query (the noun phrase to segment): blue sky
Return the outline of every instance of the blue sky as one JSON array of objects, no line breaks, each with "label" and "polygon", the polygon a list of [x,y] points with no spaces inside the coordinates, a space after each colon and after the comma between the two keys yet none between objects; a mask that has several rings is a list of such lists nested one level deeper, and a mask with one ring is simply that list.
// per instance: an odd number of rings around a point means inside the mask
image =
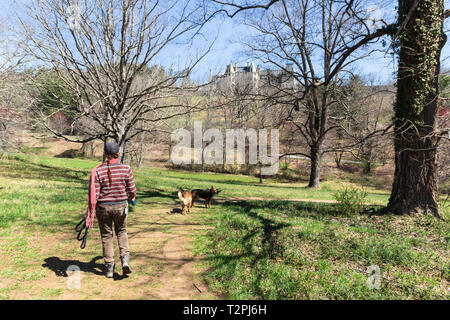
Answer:
[{"label": "blue sky", "polygon": [[[246,58],[243,54],[244,47],[239,42],[240,37],[245,37],[249,32],[248,28],[239,24],[238,19],[223,18],[214,21],[208,24],[203,30],[203,38],[198,38],[191,48],[185,48],[171,47],[164,56],[159,57],[157,62],[167,66],[171,66],[175,69],[186,62],[186,58],[205,48],[206,45],[214,38],[215,42],[210,53],[202,60],[194,70],[192,78],[196,80],[207,80],[210,70],[215,74],[224,72],[227,64],[232,61],[241,65],[245,65],[252,60]],[[378,82],[387,83],[394,81],[393,73],[396,68],[391,55],[378,52],[370,57],[363,60],[354,65],[353,69],[361,74],[368,75],[372,75]],[[0,19],[11,22],[15,14],[16,8],[14,4],[14,0],[0,0]],[[448,41],[443,51],[442,55],[443,59],[442,64],[443,69],[450,69],[450,59],[446,58],[450,56],[450,41]],[[449,8],[450,0],[445,0],[445,8]],[[28,2],[29,0],[16,0]],[[261,63],[254,61],[257,65]]]},{"label": "blue sky", "polygon": [[[227,65],[232,61],[241,65],[245,65],[252,60],[246,58],[242,53],[245,48],[238,43],[240,37],[245,37],[249,32],[248,28],[240,24],[237,19],[225,18],[218,23],[208,26],[210,30],[219,32],[219,37],[211,53],[196,70],[195,76],[199,78],[207,78],[210,68],[214,74],[218,72],[223,73]],[[382,83],[391,83],[395,81],[394,73],[397,67],[392,56],[384,51],[382,52],[374,52],[371,56],[360,61],[352,66],[353,71],[359,72],[360,74],[369,75],[377,82]],[[442,52],[442,70],[446,69],[450,69],[450,34],[448,40]],[[394,16],[396,12],[382,12],[383,16]],[[444,0],[445,8],[450,8],[450,0]],[[450,21],[446,21],[446,30],[450,30]],[[374,0],[367,3],[374,4],[381,0]],[[393,2],[391,2],[393,10],[395,10]],[[209,32],[210,35],[215,32]],[[258,65],[260,62],[254,62]]]}]

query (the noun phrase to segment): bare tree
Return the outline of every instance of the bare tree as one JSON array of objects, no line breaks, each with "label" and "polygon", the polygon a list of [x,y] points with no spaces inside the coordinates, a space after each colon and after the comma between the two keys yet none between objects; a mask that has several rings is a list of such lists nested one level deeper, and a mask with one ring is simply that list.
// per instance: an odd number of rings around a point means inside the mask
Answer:
[{"label": "bare tree", "polygon": [[[447,137],[442,139],[438,149],[438,160],[439,182],[440,192],[446,196],[446,201],[442,202],[442,206],[449,206],[450,194],[450,132]],[[441,104],[438,111],[438,127],[443,128],[450,127],[450,76],[448,75],[449,71],[444,71],[440,78],[440,88]]]},{"label": "bare tree", "polygon": [[20,138],[18,134],[18,130],[25,127],[26,121],[26,111],[28,109],[31,98],[26,87],[26,83],[24,75],[19,73],[19,68],[24,61],[23,56],[15,45],[17,41],[12,42],[7,33],[8,29],[2,21],[0,21],[0,145],[4,156],[7,155],[10,148],[20,149],[21,145]]},{"label": "bare tree", "polygon": [[335,156],[335,160],[339,167],[343,154],[351,155],[356,160],[362,163],[366,174],[370,173],[377,160],[385,164],[390,156],[391,135],[391,130],[392,106],[394,93],[389,91],[385,86],[375,86],[364,81],[358,75],[353,75],[341,86],[336,90],[338,97],[336,105],[338,107],[332,109],[329,117],[341,125],[334,131],[334,138],[328,140],[325,147],[329,150],[334,150]]},{"label": "bare tree", "polygon": [[[158,129],[156,129],[155,124],[141,121],[137,126],[139,134],[135,135],[133,139],[131,139],[129,145],[130,163],[134,163],[139,169],[141,167],[145,159],[156,146],[164,143],[170,140],[170,128],[165,131],[161,129],[161,124],[158,124]],[[151,132],[153,130],[159,134],[152,134]]]},{"label": "bare tree", "polygon": [[165,71],[155,67],[156,62],[171,44],[181,44],[190,42],[201,27],[201,7],[188,1],[183,3],[142,0],[86,0],[80,1],[58,0],[36,0],[26,8],[26,18],[20,17],[22,27],[21,31],[26,37],[26,50],[42,64],[56,72],[63,85],[73,93],[76,99],[76,106],[64,106],[78,110],[71,126],[89,119],[94,123],[95,127],[85,128],[84,138],[76,139],[68,137],[48,126],[44,120],[61,109],[41,114],[41,122],[54,134],[70,141],[83,142],[99,139],[104,141],[112,139],[119,143],[123,160],[126,142],[145,130],[146,126],[135,126],[141,122],[155,122],[177,116],[185,112],[181,106],[172,102],[171,98],[180,94],[178,81],[189,75],[190,71],[209,49],[202,53],[178,71]]},{"label": "bare tree", "polygon": [[[438,173],[439,179],[440,193],[446,195],[446,201],[441,205],[445,206],[449,206],[450,188],[450,133],[447,138],[443,138],[438,148]],[[438,112],[439,120],[439,127],[444,128],[450,126],[450,107],[444,105]]]},{"label": "bare tree", "polygon": [[[275,93],[267,97],[281,104],[290,105],[290,111],[285,121],[294,123],[307,143],[309,150],[299,152],[311,159],[310,177],[308,187],[320,187],[321,158],[326,151],[323,144],[328,134],[340,126],[330,122],[329,111],[333,104],[337,103],[334,93],[336,87],[348,68],[355,62],[371,54],[376,49],[368,49],[367,45],[378,40],[381,36],[394,33],[395,27],[378,20],[380,28],[376,29],[371,28],[373,22],[370,18],[364,1],[347,1],[319,0],[315,1],[303,0],[282,0],[271,2],[269,7],[262,15],[252,11],[254,16],[249,15],[245,18],[251,22],[245,23],[259,34],[245,43],[257,59],[263,63],[273,65],[287,76],[281,81],[268,81]],[[228,4],[242,11],[242,7],[236,7],[236,2]]]},{"label": "bare tree", "polygon": [[30,99],[24,84],[25,78],[24,76],[12,71],[2,73],[3,80],[0,84],[0,148],[1,146],[3,156],[7,156],[10,149],[19,150],[21,147],[21,142],[19,132],[19,130],[25,129],[27,121],[26,111],[28,110]]},{"label": "bare tree", "polygon": [[[444,0],[398,0],[398,21],[391,25],[388,32],[394,36],[390,48],[398,49],[399,64],[398,69],[397,97],[394,109],[395,113],[395,174],[391,196],[386,211],[393,212],[398,214],[405,213],[428,214],[439,215],[439,197],[437,173],[437,150],[442,139],[449,136],[449,127],[437,128],[437,112],[439,104],[439,80],[441,51],[447,39],[443,29],[444,20],[450,16],[450,9],[444,10]],[[240,12],[255,8],[271,8],[282,0],[240,1],[213,0],[214,2],[232,9],[220,9],[216,12],[225,11],[230,16],[234,16]],[[346,11],[353,11],[353,6],[356,1],[344,1],[345,5],[350,5]],[[376,31],[372,36],[378,36],[385,32],[387,28],[383,28]],[[351,55],[352,51],[344,50],[346,55]]]}]

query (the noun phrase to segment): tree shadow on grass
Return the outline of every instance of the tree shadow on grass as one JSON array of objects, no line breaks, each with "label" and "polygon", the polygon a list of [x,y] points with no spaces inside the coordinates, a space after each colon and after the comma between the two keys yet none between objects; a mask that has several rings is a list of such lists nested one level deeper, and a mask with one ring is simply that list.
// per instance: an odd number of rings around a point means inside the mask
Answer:
[{"label": "tree shadow on grass", "polygon": [[[285,243],[286,237],[291,238],[295,237],[295,231],[291,234],[286,228],[295,226],[295,217],[302,217],[323,222],[326,225],[332,222],[335,216],[342,216],[336,204],[286,201],[268,201],[253,200],[249,201],[233,201],[222,205],[226,210],[230,227],[234,229],[229,235],[237,234],[230,239],[227,234],[221,235],[214,231],[210,235],[217,240],[210,242],[209,255],[204,259],[212,262],[212,267],[208,272],[216,272],[229,275],[234,274],[238,268],[246,264],[253,274],[253,278],[250,283],[252,295],[251,299],[256,298],[266,299],[268,295],[265,289],[265,272],[257,272],[260,267],[264,269],[267,264],[276,264],[284,261]],[[221,241],[233,241],[233,247],[240,248],[237,252],[220,252],[215,248],[224,247]],[[254,221],[248,221],[242,226],[243,220],[237,216],[250,217]],[[236,221],[233,216],[237,217]]]},{"label": "tree shadow on grass", "polygon": [[[196,177],[196,174],[201,174],[194,172],[186,172],[186,174],[189,174],[189,177],[185,177],[175,176],[160,174],[159,176],[161,177],[178,180],[187,181],[184,183],[180,183],[180,187],[187,189],[200,188],[210,189],[211,185],[215,186],[220,185],[230,185],[246,187],[251,186],[255,187],[270,188],[284,188],[284,186],[275,186],[260,184],[259,179],[251,176],[245,176],[249,178],[254,178],[254,181],[241,181],[230,178],[231,179],[222,179],[218,180],[214,178],[214,174],[211,174],[211,177]],[[286,188],[290,188],[287,185]],[[223,175],[222,173],[218,175]]]},{"label": "tree shadow on grass", "polygon": [[[173,204],[178,202],[178,197],[176,192],[175,191],[171,193],[163,190],[161,189],[153,188],[149,190],[139,191],[138,190],[136,197],[137,201],[146,204],[155,204],[155,198],[166,200],[167,199],[171,199]],[[169,203],[164,203],[165,206]]]},{"label": "tree shadow on grass", "polygon": [[19,161],[25,164],[27,167],[19,169],[14,169],[3,173],[8,177],[25,179],[40,180],[44,178],[48,181],[48,180],[57,181],[68,181],[72,182],[75,181],[80,182],[87,185],[89,181],[89,177],[85,177],[90,173],[86,170],[75,170],[73,169],[47,165],[43,164],[35,163],[29,160],[17,157],[13,160]]},{"label": "tree shadow on grass", "polygon": [[233,200],[224,202],[228,209],[230,209],[238,213],[265,210],[275,210],[281,212],[285,212],[291,215],[298,215],[313,214],[321,218],[322,215],[329,215],[333,216],[338,214],[336,204],[324,203],[306,202],[283,200],[273,200],[269,201],[261,200]]},{"label": "tree shadow on grass", "polygon": [[[297,216],[308,217],[317,220],[321,220],[333,217],[346,217],[340,211],[337,203],[326,203],[302,201],[276,200],[267,201],[261,200],[251,200],[247,201],[241,200],[232,200],[230,201],[226,201],[222,204],[227,206],[227,209],[231,209],[237,213],[248,212],[252,210],[271,210],[283,213],[291,217]],[[378,209],[384,207],[380,205],[366,205],[367,209],[373,208]],[[360,213],[364,214],[365,212]]]},{"label": "tree shadow on grass", "polygon": [[[267,208],[268,201],[241,201],[234,202],[226,209],[234,215],[242,215],[250,217],[259,223],[250,223],[248,231],[245,227],[242,231],[235,227],[237,232],[243,232],[242,236],[236,240],[239,244],[234,244],[242,248],[237,252],[228,254],[223,252],[214,252],[215,248],[210,248],[214,253],[204,258],[204,260],[208,260],[213,263],[213,267],[205,273],[220,269],[226,269],[228,274],[236,273],[236,269],[239,265],[241,260],[248,265],[252,270],[256,270],[259,261],[266,260],[276,261],[278,259],[280,247],[279,238],[281,232],[286,228],[292,225],[287,222],[277,221],[276,219],[258,214],[259,208]],[[252,289],[258,297],[265,297],[263,286],[264,279],[262,274],[258,273],[251,283]],[[255,245],[262,249],[255,252]],[[256,245],[259,241],[260,246]]]}]

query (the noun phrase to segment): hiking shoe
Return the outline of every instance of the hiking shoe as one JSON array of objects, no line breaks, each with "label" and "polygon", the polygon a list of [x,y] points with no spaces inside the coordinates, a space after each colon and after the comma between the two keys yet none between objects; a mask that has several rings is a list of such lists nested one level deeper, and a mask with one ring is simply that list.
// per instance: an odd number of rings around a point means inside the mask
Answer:
[{"label": "hiking shoe", "polygon": [[126,255],[122,257],[121,258],[122,262],[122,266],[123,274],[128,274],[132,272],[131,268],[129,264],[130,257],[128,256],[130,255]]},{"label": "hiking shoe", "polygon": [[113,278],[115,264],[113,263],[111,264],[105,264],[106,270],[106,277],[109,278]]}]

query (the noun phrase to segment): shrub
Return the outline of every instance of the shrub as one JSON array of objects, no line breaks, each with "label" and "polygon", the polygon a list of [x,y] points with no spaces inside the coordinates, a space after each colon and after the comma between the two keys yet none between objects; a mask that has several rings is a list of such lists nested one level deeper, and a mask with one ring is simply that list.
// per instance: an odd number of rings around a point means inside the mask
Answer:
[{"label": "shrub", "polygon": [[365,208],[365,201],[367,196],[367,192],[363,189],[364,190],[359,190],[356,188],[350,187],[334,193],[334,197],[338,203],[337,204],[337,208],[338,212],[344,215],[352,215],[361,213]]}]

